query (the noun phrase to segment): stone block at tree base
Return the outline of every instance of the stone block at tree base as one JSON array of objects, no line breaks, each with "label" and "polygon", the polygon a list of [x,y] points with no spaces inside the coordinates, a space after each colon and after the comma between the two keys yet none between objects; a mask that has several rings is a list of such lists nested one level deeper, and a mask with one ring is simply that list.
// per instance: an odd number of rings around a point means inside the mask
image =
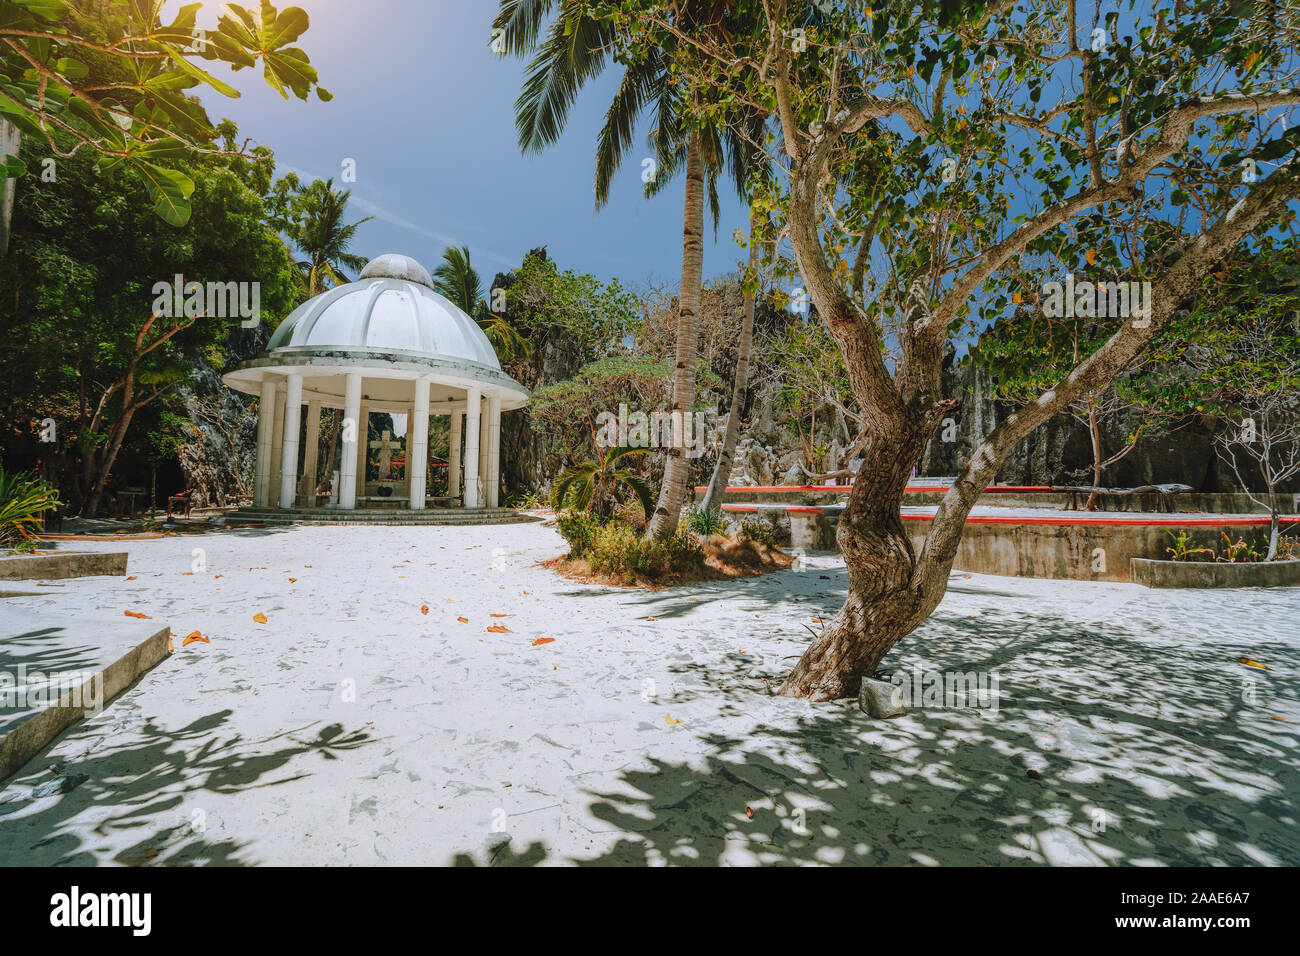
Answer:
[{"label": "stone block at tree base", "polygon": [[899,716],[904,713],[903,698],[903,688],[899,685],[887,682],[869,679],[863,679],[858,700],[862,709],[872,717],[881,719]]}]

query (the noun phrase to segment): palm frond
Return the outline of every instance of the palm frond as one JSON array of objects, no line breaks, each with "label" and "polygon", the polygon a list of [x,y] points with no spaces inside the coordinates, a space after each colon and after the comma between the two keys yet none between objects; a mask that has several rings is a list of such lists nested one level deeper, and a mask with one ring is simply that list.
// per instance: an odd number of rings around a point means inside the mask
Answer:
[{"label": "palm frond", "polygon": [[606,66],[608,45],[613,38],[613,24],[595,21],[578,13],[572,18],[558,17],[552,26],[549,37],[527,68],[523,88],[515,106],[519,146],[527,153],[538,152],[558,139],[565,125],[570,110],[579,90]]}]

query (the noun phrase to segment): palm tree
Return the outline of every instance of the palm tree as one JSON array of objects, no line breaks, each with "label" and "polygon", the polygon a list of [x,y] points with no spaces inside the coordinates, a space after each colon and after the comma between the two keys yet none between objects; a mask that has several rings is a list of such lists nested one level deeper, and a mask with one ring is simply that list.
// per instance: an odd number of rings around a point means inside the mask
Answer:
[{"label": "palm tree", "polygon": [[322,181],[317,179],[294,197],[286,232],[305,259],[296,263],[306,285],[309,298],[325,291],[327,278],[334,285],[349,281],[345,272],[359,272],[367,260],[348,251],[360,225],[375,217],[368,217],[349,224],[343,223],[351,191],[334,191],[331,180]]},{"label": "palm tree", "polygon": [[557,479],[552,492],[552,505],[559,511],[567,506],[580,510],[593,509],[599,514],[608,516],[611,502],[622,502],[625,488],[633,493],[642,505],[644,514],[648,517],[653,509],[653,499],[649,487],[641,476],[619,463],[627,456],[648,453],[649,449],[621,446],[607,451],[597,444],[597,460],[580,463],[568,469]]},{"label": "palm tree", "polygon": [[477,270],[472,266],[468,247],[449,247],[444,251],[442,263],[433,271],[434,288],[475,320],[486,335],[501,359],[510,360],[525,357],[531,350],[531,344],[511,326],[505,317],[492,313],[483,295],[482,285]]},{"label": "palm tree", "polygon": [[[709,192],[715,216],[717,211],[715,178],[722,166],[723,150],[713,147],[719,140],[716,130],[703,132],[685,123],[687,111],[670,74],[670,51],[662,49],[627,66],[597,140],[594,201],[598,210],[607,202],[611,182],[631,144],[638,121],[652,107],[659,123],[652,142],[666,173],[684,167],[686,182],[683,222],[683,251],[672,409],[684,416],[694,410],[698,346],[697,319],[701,295],[706,168],[710,179]],[[522,92],[516,103],[516,125],[522,150],[535,153],[558,140],[580,87],[605,68],[614,38],[613,24],[588,18],[576,0],[502,0],[493,28],[500,30],[504,51],[523,56],[537,48],[543,20],[559,2],[560,11],[528,68]],[[647,533],[664,539],[676,532],[690,468],[681,446],[669,447],[659,499]],[[649,192],[673,177],[657,174]]]}]

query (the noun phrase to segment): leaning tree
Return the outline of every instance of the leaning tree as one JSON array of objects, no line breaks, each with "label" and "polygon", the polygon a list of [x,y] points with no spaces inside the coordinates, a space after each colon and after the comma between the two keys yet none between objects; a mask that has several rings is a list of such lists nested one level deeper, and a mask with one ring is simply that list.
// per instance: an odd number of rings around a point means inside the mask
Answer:
[{"label": "leaning tree", "polygon": [[[1300,104],[1295,78],[1300,20],[1294,7],[1236,0],[1085,4],[1072,0],[881,0],[870,7],[856,3],[739,0],[729,10],[744,30],[702,31],[653,0],[613,0],[593,6],[618,26],[619,56],[627,61],[672,48],[675,83],[710,91],[697,101],[759,110],[775,117],[764,143],[779,185],[757,201],[778,216],[811,298],[837,345],[871,436],[837,532],[850,579],[845,605],[796,664],[781,693],[826,700],[853,694],[893,645],[928,619],[944,594],[966,517],[1013,447],[1049,418],[1116,379],[1203,285],[1227,253],[1291,226],[1300,185],[1295,156],[1300,130],[1286,128],[1287,109]],[[1113,334],[983,437],[940,504],[922,547],[914,549],[899,517],[907,477],[940,424],[960,406],[941,389],[942,358],[952,339],[970,336],[1017,307],[1042,258],[1051,257],[1074,314],[1122,317]],[[1124,279],[1124,283],[1073,281],[1089,267]]]}]

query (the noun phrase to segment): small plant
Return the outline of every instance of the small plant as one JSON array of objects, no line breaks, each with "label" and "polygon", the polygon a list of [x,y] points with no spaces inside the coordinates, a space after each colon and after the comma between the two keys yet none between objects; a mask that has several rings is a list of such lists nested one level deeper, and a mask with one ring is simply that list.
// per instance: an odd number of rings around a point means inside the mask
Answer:
[{"label": "small plant", "polygon": [[602,517],[608,517],[616,506],[624,500],[625,492],[630,491],[641,504],[644,514],[648,516],[654,510],[653,497],[648,485],[642,477],[621,464],[623,459],[632,455],[647,454],[650,449],[621,446],[607,451],[597,445],[598,460],[580,463],[567,470],[556,480],[551,497],[553,506],[558,510],[569,507],[582,511],[590,510]]},{"label": "small plant", "polygon": [[743,541],[750,541],[771,548],[777,547],[777,533],[775,527],[769,522],[747,516],[741,523],[738,534],[739,538]]},{"label": "small plant", "polygon": [[41,479],[8,472],[0,467],[0,546],[11,548],[19,547],[35,538],[34,532],[41,527],[43,512],[61,506],[56,489]]},{"label": "small plant", "polygon": [[1176,534],[1172,531],[1167,532],[1174,542],[1173,546],[1166,549],[1173,561],[1199,560],[1194,556],[1198,555],[1209,554],[1208,560],[1215,560],[1215,553],[1213,549],[1204,547],[1191,547],[1190,536],[1186,530],[1181,530]]},{"label": "small plant", "polygon": [[684,524],[686,529],[698,535],[706,537],[717,534],[725,534],[727,530],[727,524],[720,507],[715,506],[710,508],[694,507],[688,511]]},{"label": "small plant", "polygon": [[1232,563],[1251,563],[1260,561],[1260,553],[1253,545],[1246,542],[1243,537],[1234,543],[1225,531],[1222,535],[1225,543],[1224,555],[1217,560]]},{"label": "small plant", "polygon": [[567,511],[557,515],[557,529],[570,546],[569,557],[583,557],[591,553],[595,534],[600,525],[592,516],[581,512]]},{"label": "small plant", "polygon": [[1278,560],[1300,560],[1300,538],[1293,537],[1288,535],[1282,535],[1279,537],[1275,559]]}]

